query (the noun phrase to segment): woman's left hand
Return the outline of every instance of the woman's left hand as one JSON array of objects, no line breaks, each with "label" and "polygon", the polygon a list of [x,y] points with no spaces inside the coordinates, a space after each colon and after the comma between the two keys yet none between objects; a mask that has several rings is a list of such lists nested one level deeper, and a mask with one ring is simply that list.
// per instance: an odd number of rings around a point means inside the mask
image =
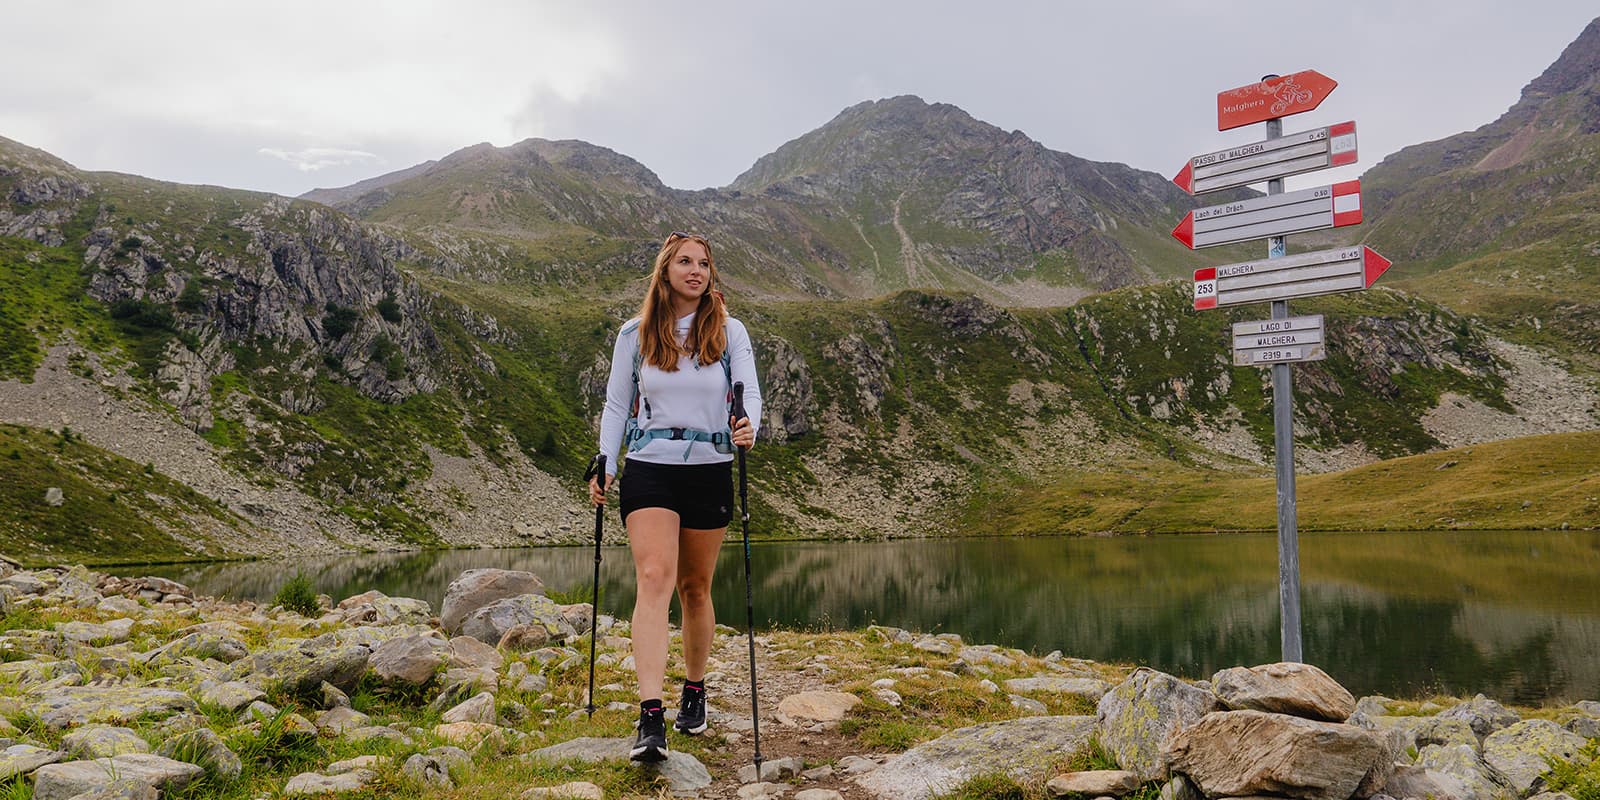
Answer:
[{"label": "woman's left hand", "polygon": [[755,435],[752,423],[748,417],[737,419],[730,417],[733,445],[747,450],[753,447],[755,440]]}]

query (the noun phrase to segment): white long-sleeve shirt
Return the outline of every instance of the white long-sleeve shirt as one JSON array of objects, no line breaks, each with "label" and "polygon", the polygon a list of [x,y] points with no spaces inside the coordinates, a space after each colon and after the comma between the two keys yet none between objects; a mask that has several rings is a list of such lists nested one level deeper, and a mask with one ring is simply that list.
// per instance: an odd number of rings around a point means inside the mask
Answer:
[{"label": "white long-sleeve shirt", "polygon": [[[681,355],[676,372],[665,372],[641,360],[639,371],[639,400],[638,423],[641,430],[680,428],[712,432],[728,429],[730,383],[719,361],[700,366],[694,357]],[[625,324],[614,345],[599,438],[599,451],[607,456],[606,473],[614,475],[634,391],[633,376],[634,355],[639,349],[639,326]],[[744,407],[754,429],[759,432],[762,402],[751,342],[747,330],[739,320],[729,317],[726,325],[732,382],[744,382]],[[711,443],[654,439],[625,457],[660,464],[699,464],[729,461],[735,457],[729,453],[719,453]],[[676,332],[682,342],[696,316],[692,313],[676,320]]]}]

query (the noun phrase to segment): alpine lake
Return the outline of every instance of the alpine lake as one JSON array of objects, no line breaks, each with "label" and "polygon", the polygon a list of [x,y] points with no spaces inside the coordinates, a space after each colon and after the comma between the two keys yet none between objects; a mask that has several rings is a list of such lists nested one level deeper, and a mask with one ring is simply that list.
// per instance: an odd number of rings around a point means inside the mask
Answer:
[{"label": "alpine lake", "polygon": [[[919,632],[960,634],[964,641],[1151,667],[1187,678],[1208,678],[1218,669],[1279,661],[1280,645],[1276,536],[1262,534],[936,539],[842,542],[753,543],[750,548],[756,628],[855,629],[878,623]],[[1405,698],[1484,693],[1503,702],[1532,705],[1600,698],[1600,531],[1300,533],[1304,659],[1323,668],[1358,697],[1372,693]],[[429,601],[437,612],[449,583],[467,569],[490,567],[530,571],[570,598],[588,601],[595,554],[592,546],[339,555],[305,559],[111,568],[115,574],[168,576],[206,595],[270,602],[279,587],[299,572],[335,601],[370,589]],[[744,550],[734,529],[721,555],[712,591],[720,622],[745,629]],[[604,547],[600,569],[601,613],[627,619],[633,604],[632,562],[625,547]]]}]

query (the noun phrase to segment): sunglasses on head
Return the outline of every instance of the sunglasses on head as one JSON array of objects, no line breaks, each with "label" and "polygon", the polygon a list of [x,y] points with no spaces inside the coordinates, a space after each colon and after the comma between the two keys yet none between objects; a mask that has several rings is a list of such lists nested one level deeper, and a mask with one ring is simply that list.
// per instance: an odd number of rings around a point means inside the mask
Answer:
[{"label": "sunglasses on head", "polygon": [[679,231],[673,231],[667,236],[666,243],[669,244],[680,239],[689,239],[704,242],[709,241],[703,236],[698,234]]}]

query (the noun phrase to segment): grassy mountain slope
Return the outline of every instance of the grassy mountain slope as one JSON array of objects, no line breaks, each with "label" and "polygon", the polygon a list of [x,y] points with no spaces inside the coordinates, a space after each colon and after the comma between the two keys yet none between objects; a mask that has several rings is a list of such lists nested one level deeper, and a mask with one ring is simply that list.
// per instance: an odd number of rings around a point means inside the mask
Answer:
[{"label": "grassy mountain slope", "polygon": [[1596,331],[1600,278],[1600,127],[1600,21],[1591,22],[1546,71],[1526,86],[1519,101],[1497,120],[1471,132],[1407,148],[1386,159],[1362,177],[1371,221],[1364,237],[1398,263],[1389,281],[1480,316],[1516,339],[1554,348],[1591,372],[1600,367],[1600,332]]}]

